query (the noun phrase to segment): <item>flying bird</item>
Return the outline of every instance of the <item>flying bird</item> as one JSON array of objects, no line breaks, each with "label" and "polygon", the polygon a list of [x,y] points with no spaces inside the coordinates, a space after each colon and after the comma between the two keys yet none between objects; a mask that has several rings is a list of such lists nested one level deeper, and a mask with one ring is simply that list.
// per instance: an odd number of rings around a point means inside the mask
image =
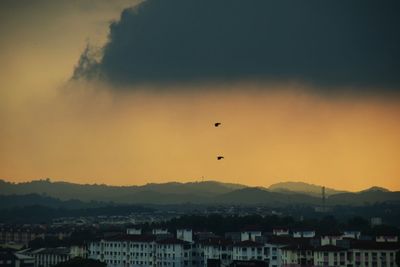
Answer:
[{"label": "flying bird", "polygon": [[220,122],[216,122],[215,124],[214,122],[214,126],[217,127],[221,125],[221,123]]},{"label": "flying bird", "polygon": [[217,156],[217,160],[220,160],[225,158],[222,156]]}]

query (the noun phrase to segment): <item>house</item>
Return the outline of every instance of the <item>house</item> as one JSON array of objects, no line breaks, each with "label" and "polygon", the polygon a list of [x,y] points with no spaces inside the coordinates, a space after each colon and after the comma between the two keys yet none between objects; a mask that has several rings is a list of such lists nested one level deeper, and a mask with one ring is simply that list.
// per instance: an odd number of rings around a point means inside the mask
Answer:
[{"label": "house", "polygon": [[249,240],[254,241],[256,241],[257,238],[262,236],[262,235],[261,231],[253,230],[246,230],[248,231],[243,231],[241,232],[241,236],[240,240],[243,241]]},{"label": "house", "polygon": [[321,246],[328,245],[337,245],[337,241],[339,240],[343,240],[343,234],[337,231],[332,231],[332,232],[321,234],[320,239]]},{"label": "house", "polygon": [[142,234],[142,230],[138,228],[127,228],[126,230],[126,234],[131,235],[140,235]]},{"label": "house", "polygon": [[288,230],[290,229],[284,228],[274,228],[273,231],[273,235],[280,236],[288,236],[290,231]]},{"label": "house", "polygon": [[398,236],[394,235],[380,235],[376,236],[376,242],[398,242]]},{"label": "house", "polygon": [[297,238],[314,238],[315,236],[315,230],[307,229],[296,229],[292,231],[292,237]]},{"label": "house", "polygon": [[355,230],[345,230],[344,232],[343,230],[342,237],[345,238],[356,239],[360,239],[361,235],[361,231]]}]

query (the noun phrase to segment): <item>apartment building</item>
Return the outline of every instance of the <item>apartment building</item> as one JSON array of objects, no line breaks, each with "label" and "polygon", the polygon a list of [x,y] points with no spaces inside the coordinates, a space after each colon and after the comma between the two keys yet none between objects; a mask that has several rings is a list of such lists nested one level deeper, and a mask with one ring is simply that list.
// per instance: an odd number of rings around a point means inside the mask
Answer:
[{"label": "apartment building", "polygon": [[58,248],[48,248],[32,249],[28,249],[20,251],[20,254],[25,255],[26,255],[33,258],[34,260],[34,266],[37,267],[50,267],[55,265],[59,263],[67,261],[72,258],[72,256],[70,252],[70,248],[64,247],[60,247]]},{"label": "apartment building", "polygon": [[[288,235],[263,235],[255,234],[253,239],[250,234],[242,235],[246,240],[240,241],[217,237],[205,238],[200,239],[187,229],[177,231],[177,239],[164,231],[159,235],[122,235],[91,242],[89,246],[88,257],[105,262],[110,267],[131,267],[135,266],[172,267],[197,267],[204,266],[208,267],[221,266],[242,266],[246,261],[250,266],[262,264],[269,267],[326,266],[355,267],[365,266],[382,267],[397,267],[395,260],[400,247],[399,242],[386,242],[366,241],[354,239],[347,239],[336,234],[330,235],[324,235],[312,238],[296,237]],[[305,236],[314,236],[314,234],[307,235]]]}]

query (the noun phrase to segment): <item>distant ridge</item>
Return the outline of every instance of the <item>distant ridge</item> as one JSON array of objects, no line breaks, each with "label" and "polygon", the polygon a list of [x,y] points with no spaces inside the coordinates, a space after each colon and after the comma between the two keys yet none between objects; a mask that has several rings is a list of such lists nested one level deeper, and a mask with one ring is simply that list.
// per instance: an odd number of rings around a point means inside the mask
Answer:
[{"label": "distant ridge", "polygon": [[260,204],[272,206],[281,206],[297,204],[312,204],[314,205],[319,203],[319,199],[305,194],[294,193],[289,195],[284,194],[277,192],[272,192],[268,189],[257,187],[249,187],[230,192],[219,196],[214,200],[218,203],[241,204]]},{"label": "distant ridge", "polygon": [[380,190],[372,189],[372,190],[368,189],[355,193],[345,193],[337,194],[330,196],[329,200],[336,204],[345,205],[352,205],[356,204],[361,205],[368,205],[381,202],[394,202],[400,204],[400,191],[387,191],[379,189]]},{"label": "distant ridge", "polygon": [[188,182],[186,183],[175,182],[161,183],[151,183],[140,186],[115,186],[92,184],[80,184],[57,181],[51,181],[50,179],[34,180],[30,182],[16,183],[7,182],[0,179],[0,194],[6,195],[13,194],[21,195],[22,194],[41,194],[58,198],[62,200],[77,199],[84,201],[98,201],[96,200],[131,203],[134,199],[136,203],[140,200],[146,201],[152,198],[145,194],[154,196],[158,194],[171,199],[176,199],[177,201],[181,198],[187,201],[197,201],[201,198],[207,198],[226,193],[247,187],[239,184],[227,183],[223,183],[215,181]]},{"label": "distant ridge", "polygon": [[[272,184],[269,188],[269,190],[276,192],[287,193],[293,193],[293,192],[311,195],[314,196],[321,196],[322,186],[323,185],[308,184],[310,183],[300,182],[279,182],[281,183]],[[326,187],[325,186],[325,190],[326,196],[328,196],[340,193],[344,193],[347,191],[342,191]]]},{"label": "distant ridge", "polygon": [[[11,203],[16,200],[20,203],[34,201],[39,204],[47,202],[47,197],[54,198],[64,201],[75,200],[72,202],[58,203],[57,200],[51,201],[56,205],[66,206],[71,205],[86,205],[75,201],[89,202],[93,201],[105,203],[126,204],[183,204],[187,203],[200,204],[246,204],[251,205],[260,204],[268,206],[297,205],[310,205],[317,206],[321,205],[321,186],[298,182],[288,182],[275,184],[268,188],[258,187],[250,187],[243,185],[213,181],[191,182],[185,183],[173,182],[156,184],[152,183],[140,186],[118,186],[78,184],[63,182],[53,182],[48,179],[21,183],[11,183],[0,179],[0,196],[11,196],[3,199]],[[385,202],[400,203],[400,192],[392,192],[380,187],[374,187],[358,192],[347,192],[326,188],[327,196],[326,205],[367,205]],[[25,195],[23,199],[17,197]],[[41,196],[30,196],[34,194]]]},{"label": "distant ridge", "polygon": [[367,189],[360,191],[361,192],[391,192],[390,190],[382,187],[374,186],[372,187],[371,187]]}]

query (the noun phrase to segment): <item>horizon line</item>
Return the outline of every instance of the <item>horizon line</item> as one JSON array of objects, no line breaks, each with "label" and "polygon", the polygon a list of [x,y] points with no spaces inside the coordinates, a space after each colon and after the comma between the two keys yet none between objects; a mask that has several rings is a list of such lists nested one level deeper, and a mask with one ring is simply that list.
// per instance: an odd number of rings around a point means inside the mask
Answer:
[{"label": "horizon line", "polygon": [[119,184],[97,183],[81,183],[73,181],[60,180],[49,177],[39,178],[29,180],[19,181],[13,181],[4,178],[0,178],[0,181],[2,181],[13,184],[21,184],[34,182],[41,181],[47,181],[51,183],[66,183],[78,185],[100,186],[117,187],[139,187],[148,185],[152,185],[173,184],[171,183],[179,184],[202,183],[212,182],[216,183],[242,186],[250,188],[259,188],[270,189],[271,186],[282,183],[302,183],[308,185],[319,187],[325,187],[325,189],[329,189],[337,191],[350,192],[359,192],[367,190],[375,187],[379,187],[388,190],[392,192],[400,191],[385,187],[377,185],[372,185],[366,188],[358,190],[353,190],[339,189],[327,186],[307,182],[298,180],[286,180],[276,183],[272,183],[267,186],[257,185],[250,185],[242,183],[232,182],[224,182],[216,180],[196,180],[183,182],[181,181],[174,181],[174,180],[162,182],[149,182],[142,184]]}]

